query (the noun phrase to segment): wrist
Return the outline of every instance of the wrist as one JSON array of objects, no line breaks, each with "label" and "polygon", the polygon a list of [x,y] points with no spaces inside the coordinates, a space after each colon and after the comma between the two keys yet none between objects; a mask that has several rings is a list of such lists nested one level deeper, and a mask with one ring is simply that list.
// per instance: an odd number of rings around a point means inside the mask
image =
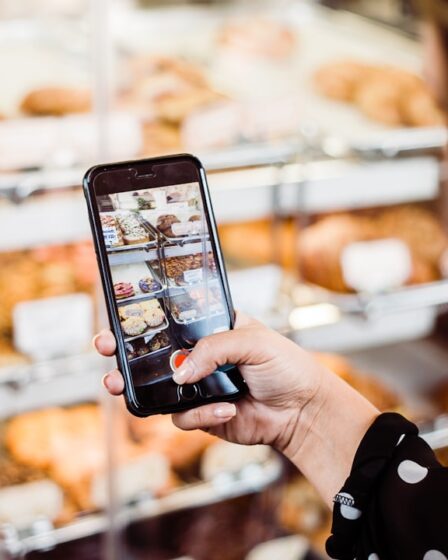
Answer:
[{"label": "wrist", "polygon": [[322,367],[319,386],[315,394],[296,414],[295,426],[287,446],[283,450],[284,455],[311,481],[325,500],[330,506],[334,496],[341,488],[349,474],[356,451],[364,435],[379,413],[373,405],[344,381],[334,374]]}]

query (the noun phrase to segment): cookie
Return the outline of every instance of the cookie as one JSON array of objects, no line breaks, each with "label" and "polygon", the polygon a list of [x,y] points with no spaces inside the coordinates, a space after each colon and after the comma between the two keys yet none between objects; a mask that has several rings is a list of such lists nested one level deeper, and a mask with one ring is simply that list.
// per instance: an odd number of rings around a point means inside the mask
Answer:
[{"label": "cookie", "polygon": [[124,333],[129,336],[137,336],[143,333],[147,329],[147,325],[144,319],[141,317],[132,316],[122,321],[121,325]]}]

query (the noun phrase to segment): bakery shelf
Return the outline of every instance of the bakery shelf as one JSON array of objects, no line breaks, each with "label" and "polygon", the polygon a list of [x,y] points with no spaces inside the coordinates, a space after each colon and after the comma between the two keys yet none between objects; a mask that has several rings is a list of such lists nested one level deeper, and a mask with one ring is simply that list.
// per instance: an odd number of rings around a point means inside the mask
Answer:
[{"label": "bakery shelf", "polygon": [[[273,451],[265,462],[249,464],[239,472],[233,474],[223,473],[210,481],[198,483],[172,492],[161,498],[143,497],[134,503],[120,508],[114,521],[116,526],[124,526],[137,522],[153,518],[172,512],[208,505],[233,498],[257,492],[278,480],[282,473],[282,464],[278,456]],[[10,553],[12,557],[21,557],[25,554],[34,551],[51,549],[61,544],[106,532],[110,526],[110,518],[104,513],[97,513],[84,516],[64,526],[55,528],[48,522],[41,520],[27,530],[17,531],[11,526],[0,526],[0,543],[5,551]]]},{"label": "bakery shelf", "polygon": [[[380,294],[357,294],[351,295],[337,294],[323,290],[326,295],[325,300],[337,306],[342,312],[352,314],[359,314],[368,318],[372,318],[389,314],[394,314],[409,310],[417,310],[423,308],[435,307],[446,304],[448,299],[448,280],[442,280],[425,284],[410,286]],[[317,288],[318,292],[321,292],[322,288]]]}]

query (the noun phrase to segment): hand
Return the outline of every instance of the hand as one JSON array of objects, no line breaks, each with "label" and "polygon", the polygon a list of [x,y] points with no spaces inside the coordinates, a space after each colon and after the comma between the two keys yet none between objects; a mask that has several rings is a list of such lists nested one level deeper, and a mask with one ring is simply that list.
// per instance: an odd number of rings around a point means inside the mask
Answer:
[{"label": "hand", "polygon": [[[234,330],[213,335],[200,340],[173,378],[179,384],[196,382],[213,372],[218,366],[230,363],[238,366],[249,387],[249,394],[238,403],[216,403],[174,414],[173,421],[180,429],[189,430],[200,428],[229,441],[242,444],[265,444],[272,445],[287,456],[315,486],[330,506],[334,495],[342,486],[349,473],[355,452],[365,432],[378,413],[374,407],[346,383],[319,364],[313,357],[291,341],[238,312]],[[103,331],[93,341],[100,355],[112,356],[117,348],[111,332]],[[111,394],[120,395],[124,388],[123,377],[115,370],[104,376],[104,384]]]},{"label": "hand", "polygon": [[[199,341],[173,379],[179,384],[196,382],[213,372],[217,366],[232,363],[238,366],[249,387],[249,395],[236,404],[226,403],[214,403],[173,415],[173,423],[185,430],[201,428],[226,440],[243,444],[253,444],[262,443],[272,445],[287,454],[292,435],[297,432],[300,413],[311,401],[318,392],[324,370],[310,356],[294,343],[256,321],[238,312],[234,330],[210,336]],[[113,355],[116,348],[114,336],[110,331],[104,331],[94,339],[94,343],[99,353],[108,356]],[[104,383],[111,394],[120,395],[124,388],[123,377],[115,370],[105,376]]]}]

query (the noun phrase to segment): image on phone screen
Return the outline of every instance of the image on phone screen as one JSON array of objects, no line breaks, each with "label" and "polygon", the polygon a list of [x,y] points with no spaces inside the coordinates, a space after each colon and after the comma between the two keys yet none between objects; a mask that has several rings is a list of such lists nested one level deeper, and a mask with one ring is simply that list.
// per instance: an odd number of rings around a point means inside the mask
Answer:
[{"label": "image on phone screen", "polygon": [[95,195],[102,233],[112,280],[116,310],[120,323],[130,372],[135,389],[170,378],[174,370],[180,366],[186,354],[201,337],[230,329],[231,321],[220,270],[217,265],[199,182],[165,186]]}]

